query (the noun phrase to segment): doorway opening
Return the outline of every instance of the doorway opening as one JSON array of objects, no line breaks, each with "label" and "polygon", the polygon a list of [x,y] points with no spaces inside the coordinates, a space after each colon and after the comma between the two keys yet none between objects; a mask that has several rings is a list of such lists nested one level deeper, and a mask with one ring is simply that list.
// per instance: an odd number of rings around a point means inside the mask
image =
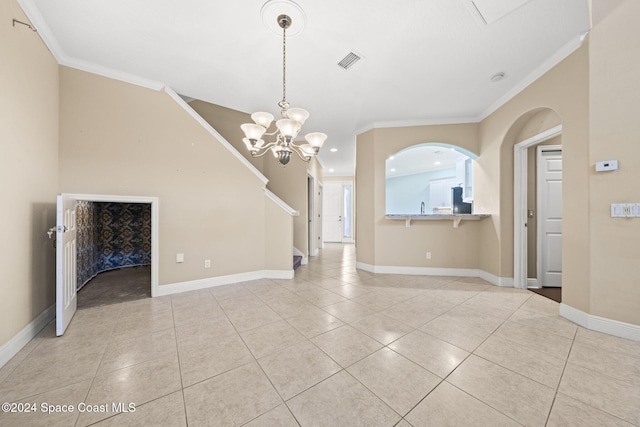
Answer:
[{"label": "doorway opening", "polygon": [[139,291],[123,292],[119,287],[124,288],[132,282],[144,281],[143,297],[158,296],[158,270],[159,258],[158,235],[158,198],[149,197],[72,194],[58,195],[58,216],[56,228],[56,238],[62,243],[57,246],[57,282],[56,299],[58,323],[57,334],[62,336],[78,305],[78,291],[82,290],[81,297],[91,294],[93,301],[87,306],[102,305],[110,298],[112,302],[118,302],[135,296]]},{"label": "doorway opening", "polygon": [[322,206],[323,212],[322,218],[323,242],[350,243],[354,243],[354,208],[353,185],[352,181],[325,182],[323,188],[323,202]]},{"label": "doorway opening", "polygon": [[[539,289],[545,286],[561,287],[561,255],[562,235],[561,231],[562,201],[561,146],[542,147],[542,145],[559,144],[563,126],[559,125],[514,145],[514,287],[522,289]],[[555,295],[559,292],[550,292]]]},{"label": "doorway opening", "polygon": [[78,200],[76,207],[77,229],[77,256],[76,269],[78,300],[78,308],[92,307],[151,297],[151,203],[99,202]]}]

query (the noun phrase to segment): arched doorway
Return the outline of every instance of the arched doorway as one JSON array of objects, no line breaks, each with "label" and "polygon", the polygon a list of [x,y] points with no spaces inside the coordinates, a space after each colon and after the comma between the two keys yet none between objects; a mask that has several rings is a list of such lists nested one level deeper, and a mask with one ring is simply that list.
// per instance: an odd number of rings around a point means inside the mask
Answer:
[{"label": "arched doorway", "polygon": [[[501,255],[503,264],[513,266],[514,288],[526,289],[530,286],[537,287],[539,272],[545,255],[538,250],[541,246],[541,240],[538,235],[539,212],[536,208],[537,192],[535,163],[535,147],[550,143],[561,144],[562,125],[560,117],[550,108],[539,108],[524,114],[512,125],[504,139],[501,154],[503,165],[513,164],[513,180],[505,180],[504,183],[512,188],[505,188],[503,194],[512,194],[514,198],[505,198],[508,202],[503,205],[503,214],[505,219],[502,228],[505,237]],[[513,241],[513,246],[509,248],[508,241]],[[562,200],[559,196],[560,212]],[[558,239],[561,246],[561,234]],[[561,265],[561,258],[556,261]],[[510,174],[505,169],[505,175]],[[530,184],[534,178],[534,185]]]}]

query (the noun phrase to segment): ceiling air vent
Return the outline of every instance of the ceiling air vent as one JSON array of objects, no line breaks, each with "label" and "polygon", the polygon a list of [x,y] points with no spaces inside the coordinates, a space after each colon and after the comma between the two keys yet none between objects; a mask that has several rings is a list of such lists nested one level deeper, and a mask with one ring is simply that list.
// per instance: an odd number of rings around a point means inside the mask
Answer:
[{"label": "ceiling air vent", "polygon": [[361,56],[357,54],[352,51],[352,52],[348,53],[338,64],[340,67],[346,70],[348,69],[355,63],[361,59]]}]

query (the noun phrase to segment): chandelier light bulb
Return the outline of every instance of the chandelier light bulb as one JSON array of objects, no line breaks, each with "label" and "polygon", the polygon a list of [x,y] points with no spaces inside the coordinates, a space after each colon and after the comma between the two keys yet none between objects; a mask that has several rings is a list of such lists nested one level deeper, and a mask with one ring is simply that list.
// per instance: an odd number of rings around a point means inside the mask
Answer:
[{"label": "chandelier light bulb", "polygon": [[327,138],[327,135],[323,133],[317,132],[313,132],[315,133],[310,133],[305,136],[305,138],[309,144],[313,147],[318,149],[321,148]]},{"label": "chandelier light bulb", "polygon": [[241,128],[244,132],[247,139],[252,140],[257,140],[261,139],[263,135],[266,132],[266,128],[257,124],[248,123],[243,125],[242,123]]},{"label": "chandelier light bulb", "polygon": [[294,120],[290,119],[281,119],[276,122],[277,128],[283,136],[287,138],[294,139],[297,135],[301,128],[300,123]]},{"label": "chandelier light bulb", "polygon": [[288,118],[300,123],[301,127],[308,118],[309,116],[309,112],[301,108],[289,108],[286,113]]},{"label": "chandelier light bulb", "polygon": [[273,115],[267,112],[256,112],[251,115],[251,119],[257,124],[264,127],[266,129],[268,129],[272,122],[274,118],[274,116]]}]

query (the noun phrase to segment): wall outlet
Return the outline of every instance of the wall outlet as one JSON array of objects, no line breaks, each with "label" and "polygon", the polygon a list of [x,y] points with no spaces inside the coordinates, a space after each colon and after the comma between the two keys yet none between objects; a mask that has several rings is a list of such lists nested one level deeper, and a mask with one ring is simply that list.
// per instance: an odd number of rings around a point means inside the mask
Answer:
[{"label": "wall outlet", "polygon": [[183,263],[184,261],[184,254],[182,253],[177,253],[176,256],[176,263]]},{"label": "wall outlet", "polygon": [[208,259],[204,261],[204,268],[211,268],[211,260]]},{"label": "wall outlet", "polygon": [[426,259],[428,260],[432,259],[432,255],[431,252],[426,252]]}]

